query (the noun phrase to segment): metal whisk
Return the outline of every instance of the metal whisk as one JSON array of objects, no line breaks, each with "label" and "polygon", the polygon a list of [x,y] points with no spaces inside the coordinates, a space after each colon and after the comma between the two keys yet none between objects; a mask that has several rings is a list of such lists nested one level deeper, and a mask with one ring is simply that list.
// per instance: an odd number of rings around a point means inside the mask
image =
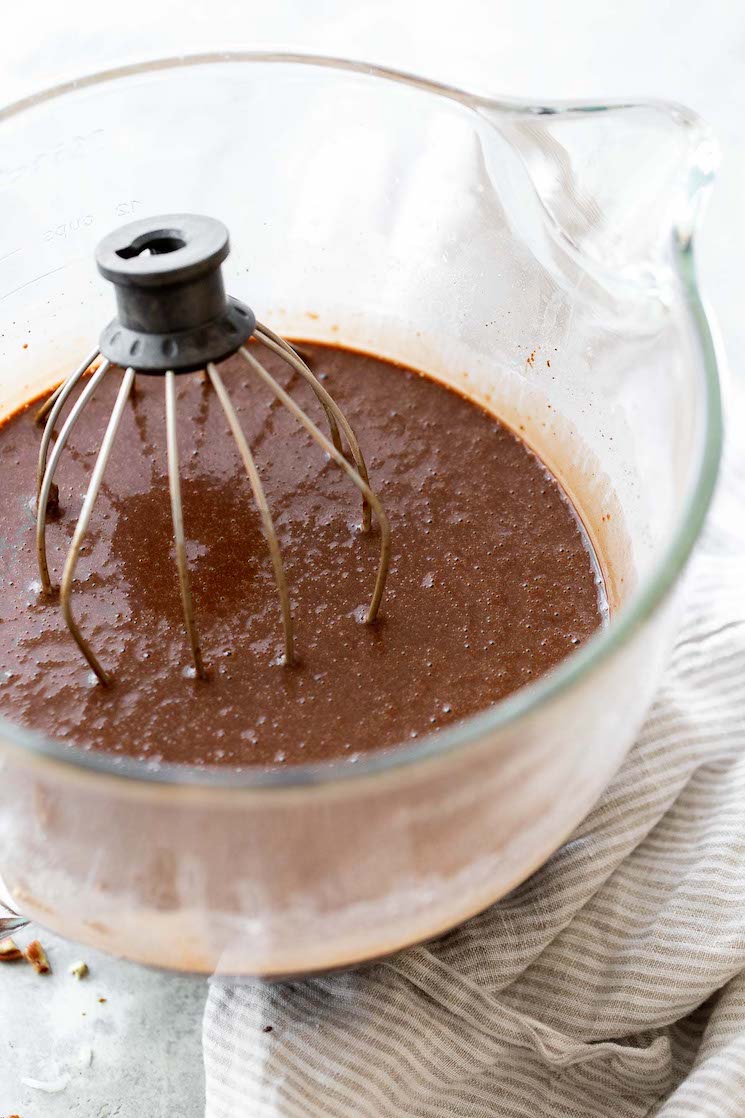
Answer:
[{"label": "metal whisk", "polygon": [[[362,451],[349,421],[297,352],[282,338],[258,322],[250,308],[225,293],[220,266],[229,253],[229,234],[222,222],[202,216],[178,214],[131,222],[105,237],[96,248],[97,270],[115,286],[118,315],[103,331],[98,345],[46,401],[36,418],[47,419],[40,445],[37,475],[37,555],[43,593],[54,594],[46,554],[47,515],[55,473],[72,430],[103,378],[117,365],[125,371],[100,448],[65,563],[60,588],[61,607],[69,630],[99,681],[106,685],[112,681],[81,631],[72,611],[72,592],[76,568],[113,444],[137,375],[156,375],[164,377],[168,474],[176,556],[185,627],[197,676],[206,677],[197,631],[186,555],[177,440],[175,379],[178,375],[204,370],[220,402],[245,467],[267,541],[282,613],[285,664],[295,661],[291,605],[276,531],[257,467],[217,363],[238,352],[249,367],[359,489],[363,499],[363,530],[369,530],[373,512],[380,529],[380,554],[377,577],[366,620],[374,621],[382,601],[390,557],[390,528],[383,506],[371,487]],[[250,338],[283,359],[309,383],[326,415],[331,435],[328,439],[246,346]],[[55,426],[72,391],[98,357],[103,358],[86,383],[67,416],[50,453]],[[344,455],[343,434],[353,461]]]}]

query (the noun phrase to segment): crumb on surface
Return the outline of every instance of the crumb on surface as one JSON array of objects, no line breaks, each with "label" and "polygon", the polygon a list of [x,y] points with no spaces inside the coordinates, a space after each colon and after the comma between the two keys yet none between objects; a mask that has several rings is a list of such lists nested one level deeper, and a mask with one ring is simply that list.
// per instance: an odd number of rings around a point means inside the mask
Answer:
[{"label": "crumb on surface", "polygon": [[262,1032],[266,1033],[270,1033],[273,1032],[273,1026],[271,1025],[264,1025],[262,1028]]},{"label": "crumb on surface", "polygon": [[69,973],[77,979],[81,980],[89,974],[89,969],[88,964],[81,960],[72,964],[69,968]]},{"label": "crumb on surface", "polygon": [[11,962],[18,961],[23,958],[23,953],[18,947],[12,937],[8,937],[0,940],[0,962]]},{"label": "crumb on surface", "polygon": [[103,1004],[107,1002],[107,999],[104,997],[100,997],[97,999],[99,1003]]},{"label": "crumb on surface", "polygon": [[26,947],[25,954],[26,960],[33,966],[36,973],[40,974],[51,973],[51,968],[49,962],[43,947],[38,940],[34,940]]}]

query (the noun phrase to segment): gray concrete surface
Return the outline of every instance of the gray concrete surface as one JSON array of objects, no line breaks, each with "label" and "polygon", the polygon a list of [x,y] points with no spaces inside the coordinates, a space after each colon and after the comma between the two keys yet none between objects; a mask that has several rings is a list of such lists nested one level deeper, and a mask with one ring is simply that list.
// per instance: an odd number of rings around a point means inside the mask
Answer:
[{"label": "gray concrete surface", "polygon": [[[201,1020],[208,984],[202,979],[161,974],[84,949],[36,928],[18,933],[15,939],[21,947],[37,934],[47,951],[53,973],[38,976],[25,962],[0,965],[0,1117],[33,1118],[198,1118],[204,1111],[204,1081],[201,1048]],[[23,1085],[24,1077],[51,1083],[68,1073],[70,1081],[63,1091],[52,1095]],[[67,969],[80,959],[88,963],[90,974],[80,981]]]}]

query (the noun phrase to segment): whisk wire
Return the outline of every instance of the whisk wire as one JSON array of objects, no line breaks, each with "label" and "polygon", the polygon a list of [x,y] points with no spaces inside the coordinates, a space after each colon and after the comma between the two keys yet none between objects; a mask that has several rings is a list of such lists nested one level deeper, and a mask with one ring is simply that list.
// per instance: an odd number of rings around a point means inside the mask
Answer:
[{"label": "whisk wire", "polygon": [[291,606],[281,552],[273,520],[254,458],[240,424],[238,416],[218,371],[213,363],[209,363],[207,367],[208,375],[222,406],[246,470],[260,515],[272,562],[275,581],[280,601],[284,633],[285,652],[284,658],[286,665],[292,665],[294,661],[294,642]]},{"label": "whisk wire", "polygon": [[343,446],[339,431],[339,421],[341,417],[334,401],[314,376],[307,365],[287,342],[269,328],[257,322],[253,336],[293,366],[298,373],[309,381],[326,415],[330,430],[331,440],[338,451],[343,454]]},{"label": "whisk wire", "polygon": [[41,425],[65,388],[71,378],[68,377],[54,389],[50,396],[44,402],[37,411],[34,420],[37,425]]},{"label": "whisk wire", "polygon": [[107,686],[111,680],[79,628],[72,611],[72,590],[77,564],[93,510],[125,407],[129,398],[135,375],[134,369],[128,368],[125,373],[98,454],[64,567],[60,592],[62,611],[66,622],[83,655],[101,683]]},{"label": "whisk wire", "polygon": [[[61,429],[44,471],[37,498],[37,518],[36,539],[37,557],[42,588],[47,597],[52,594],[53,588],[47,562],[46,542],[47,509],[54,475],[71,432],[89,401],[109,368],[109,362],[104,359],[77,399]],[[50,414],[44,434],[48,448],[56,415]]]},{"label": "whisk wire", "polygon": [[206,675],[197,633],[186,550],[179,468],[176,415],[175,372],[171,370],[165,372],[166,427],[167,454],[169,486],[178,573],[185,627],[190,644],[194,668],[198,677],[204,679]]},{"label": "whisk wire", "polygon": [[372,623],[376,618],[383,595],[390,563],[391,537],[389,521],[380,500],[357,470],[319,429],[293,399],[250,352],[243,346],[238,350],[250,366],[312,437],[332,459],[350,478],[371,506],[379,526],[381,535],[380,555],[375,587],[366,617],[366,623]]},{"label": "whisk wire", "polygon": [[55,411],[54,423],[66,399],[74,386],[96,359],[101,351],[96,346],[72,374],[63,381],[42,404],[35,415],[35,423],[40,424],[54,407],[62,395],[63,400]]},{"label": "whisk wire", "polygon": [[[309,383],[329,417],[329,422],[334,422],[343,430],[353,456],[357,470],[364,482],[369,485],[369,477],[364,457],[354,431],[342,410],[311,370],[289,343],[263,324],[257,322],[255,336],[263,345],[284,358]],[[363,493],[363,531],[368,532],[371,526],[371,507]],[[332,438],[336,449],[342,454],[343,450],[340,440]]]}]

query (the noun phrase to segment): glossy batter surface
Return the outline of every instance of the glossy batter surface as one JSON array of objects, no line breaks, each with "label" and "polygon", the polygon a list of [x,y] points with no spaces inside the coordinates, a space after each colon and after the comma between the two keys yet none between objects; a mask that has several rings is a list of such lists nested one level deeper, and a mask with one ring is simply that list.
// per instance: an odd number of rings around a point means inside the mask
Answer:
[{"label": "glossy batter surface", "polygon": [[[34,541],[33,492],[40,431],[29,408],[0,427],[0,712],[4,717],[86,748],[167,761],[271,766],[344,758],[410,741],[489,705],[554,666],[601,625],[601,601],[596,569],[575,512],[543,465],[515,436],[477,406],[431,380],[373,357],[321,346],[304,346],[304,352],[355,428],[393,529],[393,560],[380,619],[373,627],[361,623],[375,582],[379,534],[361,535],[358,492],[237,357],[223,366],[223,376],[259,465],[283,551],[296,625],[297,667],[283,667],[280,612],[265,541],[238,454],[215,393],[192,374],[178,378],[179,436],[185,524],[197,620],[209,681],[192,678],[176,573],[167,478],[163,379],[140,376],[117,439],[80,563],[74,597],[76,616],[116,683],[108,689],[96,684],[63,622],[58,605],[40,596]],[[122,373],[112,370],[76,427],[59,469],[60,515],[49,523],[47,552],[56,582]],[[274,357],[264,361],[325,431],[323,417],[307,386]]]}]

